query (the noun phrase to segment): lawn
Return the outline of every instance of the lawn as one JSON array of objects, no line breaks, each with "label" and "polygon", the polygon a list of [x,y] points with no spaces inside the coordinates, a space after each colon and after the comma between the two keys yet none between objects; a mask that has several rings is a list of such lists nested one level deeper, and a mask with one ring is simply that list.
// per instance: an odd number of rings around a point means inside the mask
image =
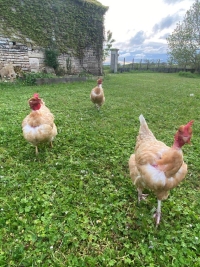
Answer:
[{"label": "lawn", "polygon": [[[24,86],[17,84],[0,83],[0,191],[0,267],[6,267],[99,267],[115,266],[154,267],[200,267],[200,196],[199,191],[200,169],[200,115],[199,111],[200,95],[200,79],[181,77],[176,74],[146,73],[124,73],[122,74],[106,74],[103,85],[106,100],[99,113],[94,107],[89,98],[91,89],[96,85],[95,81],[36,86]],[[151,191],[146,202],[137,205],[137,192],[129,177],[128,160],[133,151],[139,127],[139,114],[144,114],[150,128],[158,139],[170,146],[177,127],[194,119],[192,145],[183,146],[184,159],[188,166],[188,173],[185,180],[177,187],[171,191],[168,199],[163,202],[161,223],[157,229],[152,215],[157,205],[157,200]],[[54,115],[58,130],[53,149],[46,145],[39,146],[39,156],[35,156],[35,148],[23,138],[21,127],[22,120],[30,111],[27,101],[35,92],[39,93]]]}]

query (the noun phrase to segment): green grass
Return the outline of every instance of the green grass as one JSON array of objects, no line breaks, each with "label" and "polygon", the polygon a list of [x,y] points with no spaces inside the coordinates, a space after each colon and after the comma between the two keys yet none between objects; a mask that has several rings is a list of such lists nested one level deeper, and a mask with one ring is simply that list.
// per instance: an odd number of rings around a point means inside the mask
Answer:
[{"label": "green grass", "polygon": [[[136,73],[125,74],[107,74],[103,84],[106,100],[100,112],[95,109],[89,98],[90,91],[97,84],[93,81],[45,86],[23,86],[15,84],[0,83],[0,191],[0,267],[7,267],[63,267],[110,266],[167,267],[200,266],[200,225],[199,216],[200,206],[199,189],[200,167],[200,119],[199,114],[200,92],[200,80],[181,77],[176,74]],[[186,179],[176,188],[171,191],[168,199],[163,201],[162,210],[163,214],[160,225],[156,228],[152,215],[157,205],[156,197],[151,192],[146,202],[137,205],[137,193],[129,178],[128,160],[133,151],[139,127],[138,117],[142,113],[156,137],[170,146],[173,141],[173,136],[178,126],[194,118],[192,144],[183,147],[185,161],[188,165],[188,173]],[[37,91],[55,116],[58,133],[52,149],[47,145],[39,146],[39,156],[35,157],[35,148],[25,141],[22,135],[21,122],[29,112],[27,100]]]}]

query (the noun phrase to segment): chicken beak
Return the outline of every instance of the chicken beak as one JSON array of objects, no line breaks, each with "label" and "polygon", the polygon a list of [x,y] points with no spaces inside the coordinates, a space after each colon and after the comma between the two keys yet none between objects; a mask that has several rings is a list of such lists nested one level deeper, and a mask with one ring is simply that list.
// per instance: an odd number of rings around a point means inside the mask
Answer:
[{"label": "chicken beak", "polygon": [[191,144],[190,139],[191,141],[191,137],[185,136],[184,135],[183,140],[184,142],[190,144]]}]

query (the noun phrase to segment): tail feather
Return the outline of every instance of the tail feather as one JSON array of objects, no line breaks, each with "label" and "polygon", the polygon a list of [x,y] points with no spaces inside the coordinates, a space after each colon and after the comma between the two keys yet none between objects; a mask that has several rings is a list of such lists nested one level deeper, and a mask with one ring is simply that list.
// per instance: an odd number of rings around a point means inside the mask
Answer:
[{"label": "tail feather", "polygon": [[139,132],[140,138],[145,138],[146,135],[150,136],[154,138],[155,138],[153,134],[149,128],[143,115],[142,114],[139,116],[140,126]]},{"label": "tail feather", "polygon": [[140,124],[147,124],[145,119],[143,115],[142,114],[139,116]]}]

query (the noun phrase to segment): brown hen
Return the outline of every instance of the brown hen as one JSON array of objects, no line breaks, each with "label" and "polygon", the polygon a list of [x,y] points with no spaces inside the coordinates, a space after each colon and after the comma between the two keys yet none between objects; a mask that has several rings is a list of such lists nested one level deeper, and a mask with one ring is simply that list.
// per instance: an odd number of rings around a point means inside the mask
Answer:
[{"label": "brown hen", "polygon": [[91,101],[94,103],[98,110],[99,110],[101,106],[102,106],[105,101],[104,91],[102,87],[102,79],[98,79],[97,82],[97,86],[91,90],[90,97]]},{"label": "brown hen", "polygon": [[156,225],[160,224],[161,212],[161,201],[167,198],[170,190],[177,186],[183,180],[187,173],[187,164],[183,160],[182,146],[187,143],[189,143],[192,136],[192,127],[193,121],[189,122],[185,125],[180,126],[174,137],[174,142],[172,146],[173,147],[169,147],[162,142],[157,140],[149,128],[142,114],[139,118],[140,122],[140,126],[139,133],[137,137],[135,148],[135,153],[131,155],[129,162],[129,166],[130,174],[133,184],[137,187],[138,195],[138,201],[145,199],[147,195],[142,193],[145,188],[152,190],[155,194],[158,200],[157,212],[153,215],[156,219]]},{"label": "brown hen", "polygon": [[38,144],[46,142],[50,142],[51,147],[53,147],[52,142],[54,138],[57,134],[57,128],[54,122],[54,117],[41,98],[38,97],[40,96],[36,93],[33,97],[28,100],[29,105],[31,109],[31,110],[30,114],[26,116],[22,123],[22,129],[24,137],[27,141],[34,145],[36,149],[36,156],[38,153]]}]

